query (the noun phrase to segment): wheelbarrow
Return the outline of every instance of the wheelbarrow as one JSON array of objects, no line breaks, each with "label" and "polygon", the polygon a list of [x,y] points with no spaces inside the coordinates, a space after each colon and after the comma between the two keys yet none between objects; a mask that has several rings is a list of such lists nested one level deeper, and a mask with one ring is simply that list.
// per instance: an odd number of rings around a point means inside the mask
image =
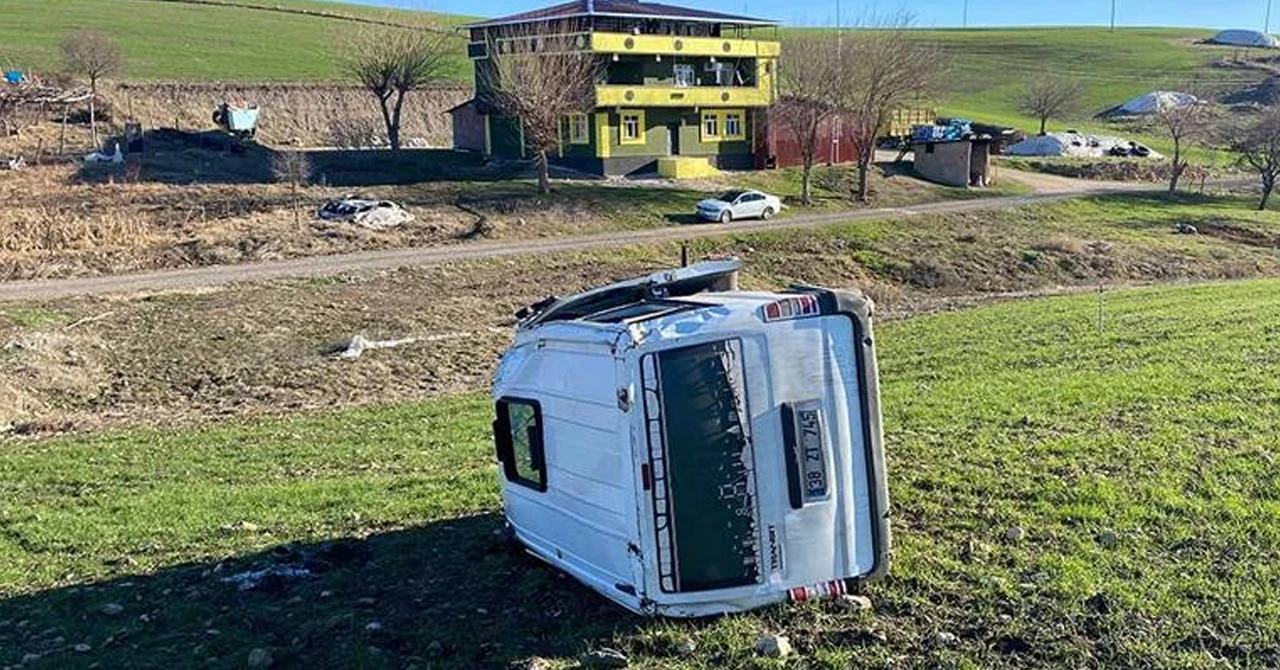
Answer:
[{"label": "wheelbarrow", "polygon": [[246,142],[252,140],[255,135],[257,122],[259,117],[259,108],[255,106],[243,108],[234,107],[224,102],[213,112],[213,122],[236,137],[239,141]]}]

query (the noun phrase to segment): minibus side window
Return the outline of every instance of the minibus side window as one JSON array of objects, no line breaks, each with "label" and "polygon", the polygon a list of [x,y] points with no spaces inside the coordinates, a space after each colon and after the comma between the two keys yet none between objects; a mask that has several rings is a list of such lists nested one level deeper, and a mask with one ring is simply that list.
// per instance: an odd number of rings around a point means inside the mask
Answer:
[{"label": "minibus side window", "polygon": [[514,398],[504,398],[497,401],[494,431],[499,460],[503,465],[506,480],[540,491],[547,491],[547,481],[541,411],[538,401]]}]

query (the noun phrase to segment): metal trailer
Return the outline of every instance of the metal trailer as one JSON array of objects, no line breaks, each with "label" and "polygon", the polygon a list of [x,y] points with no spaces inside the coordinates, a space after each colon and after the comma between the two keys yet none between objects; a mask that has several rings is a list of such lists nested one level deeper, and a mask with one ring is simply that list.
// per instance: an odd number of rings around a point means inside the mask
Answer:
[{"label": "metal trailer", "polygon": [[741,611],[776,602],[838,596],[889,570],[888,503],[870,301],[856,293],[805,286],[779,293],[734,290],[739,261],[721,261],[661,272],[522,309],[516,339],[501,360],[492,390],[497,412],[494,430],[507,521],[513,534],[528,550],[631,611],[686,618]]}]

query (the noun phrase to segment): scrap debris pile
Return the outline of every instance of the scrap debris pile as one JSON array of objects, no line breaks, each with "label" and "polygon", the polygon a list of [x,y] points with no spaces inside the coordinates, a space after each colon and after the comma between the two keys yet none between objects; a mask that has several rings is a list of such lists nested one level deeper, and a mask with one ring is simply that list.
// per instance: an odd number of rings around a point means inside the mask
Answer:
[{"label": "scrap debris pile", "polygon": [[414,220],[413,215],[395,202],[383,200],[371,200],[349,195],[326,202],[318,212],[319,218],[329,221],[344,221],[375,230],[386,230]]},{"label": "scrap debris pile", "polygon": [[91,95],[90,89],[83,87],[65,88],[43,84],[38,78],[24,76],[10,76],[14,73],[6,73],[4,85],[0,85],[0,107],[17,107],[23,105],[57,105],[72,104],[88,100]]},{"label": "scrap debris pile", "polygon": [[[6,71],[0,87],[0,136],[17,135],[18,129],[13,120],[14,114],[19,108],[33,106],[66,106],[88,100],[92,95],[89,89],[83,87],[65,88],[43,84],[39,79],[17,71]],[[9,165],[10,169],[16,169],[13,165]]]}]

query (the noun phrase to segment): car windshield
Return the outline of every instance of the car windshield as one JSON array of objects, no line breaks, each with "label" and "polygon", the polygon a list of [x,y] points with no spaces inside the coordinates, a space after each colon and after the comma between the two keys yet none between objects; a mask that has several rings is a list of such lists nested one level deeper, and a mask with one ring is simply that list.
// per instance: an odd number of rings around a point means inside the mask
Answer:
[{"label": "car windshield", "polygon": [[731,190],[723,193],[716,199],[727,202],[732,202],[745,193],[745,191],[739,190]]}]

